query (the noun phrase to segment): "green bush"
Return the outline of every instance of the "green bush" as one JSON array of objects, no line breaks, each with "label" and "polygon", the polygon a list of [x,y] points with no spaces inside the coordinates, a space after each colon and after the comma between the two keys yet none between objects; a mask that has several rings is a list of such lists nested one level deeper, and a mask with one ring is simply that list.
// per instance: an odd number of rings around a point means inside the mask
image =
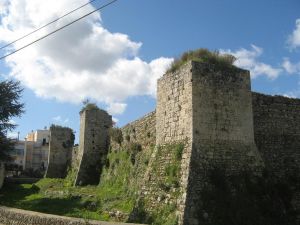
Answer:
[{"label": "green bush", "polygon": [[134,165],[136,160],[136,155],[140,152],[142,151],[142,147],[141,144],[134,142],[130,142],[127,147],[129,151],[130,155],[130,159],[132,164]]},{"label": "green bush", "polygon": [[190,60],[202,62],[207,62],[207,63],[215,65],[221,68],[232,68],[233,64],[236,59],[234,56],[227,54],[221,54],[217,51],[210,51],[207,49],[201,48],[196,50],[190,51],[188,51],[182,54],[183,55],[179,58],[174,60],[167,72],[174,72],[177,70],[184,64]]},{"label": "green bush", "polygon": [[86,110],[99,110],[99,107],[94,103],[88,103],[84,105],[80,112],[82,112]]},{"label": "green bush", "polygon": [[178,143],[180,144],[175,145],[174,151],[174,155],[176,160],[181,160],[184,148],[184,144],[182,143]]},{"label": "green bush", "polygon": [[123,137],[122,130],[119,128],[110,128],[109,133],[112,140],[113,141],[121,145],[123,141]]}]

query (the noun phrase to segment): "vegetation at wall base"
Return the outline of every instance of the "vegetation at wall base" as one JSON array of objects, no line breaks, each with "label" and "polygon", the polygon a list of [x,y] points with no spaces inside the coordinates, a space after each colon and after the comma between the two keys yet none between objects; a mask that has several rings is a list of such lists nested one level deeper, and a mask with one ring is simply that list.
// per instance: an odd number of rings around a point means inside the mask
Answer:
[{"label": "vegetation at wall base", "polygon": [[227,54],[220,54],[219,51],[208,51],[210,50],[203,48],[202,48],[194,50],[183,53],[181,57],[174,60],[170,67],[167,71],[167,73],[170,72],[172,73],[179,69],[179,68],[187,62],[190,61],[204,62],[215,66],[219,68],[220,69],[226,69],[226,70],[236,68],[232,65],[236,59],[234,56]]},{"label": "vegetation at wall base", "polygon": [[[158,225],[176,225],[178,221],[176,214],[177,206],[176,206],[178,198],[181,196],[180,187],[180,168],[182,156],[184,148],[184,143],[178,143],[167,144],[162,146],[158,146],[155,157],[149,164],[151,177],[155,177],[155,182],[151,181],[151,189],[155,191],[140,198],[136,204],[134,209],[130,217],[129,222],[142,223]],[[163,164],[160,159],[165,159]],[[157,202],[156,203],[154,208],[153,201]]]},{"label": "vegetation at wall base", "polygon": [[[73,187],[76,174],[75,170],[69,170],[66,179],[53,179],[45,178],[34,184],[6,184],[0,191],[0,205],[2,205],[45,213],[74,217],[106,221],[119,221],[126,222],[129,216],[132,211],[137,198],[138,181],[139,171],[144,171],[147,165],[143,162],[148,156],[143,155],[139,150],[138,143],[132,143],[117,150],[111,149],[108,155],[108,163],[106,168],[104,168],[101,178],[101,185],[95,186]],[[131,155],[134,151],[135,157],[135,164],[132,163]],[[129,149],[132,145],[134,149]]]}]

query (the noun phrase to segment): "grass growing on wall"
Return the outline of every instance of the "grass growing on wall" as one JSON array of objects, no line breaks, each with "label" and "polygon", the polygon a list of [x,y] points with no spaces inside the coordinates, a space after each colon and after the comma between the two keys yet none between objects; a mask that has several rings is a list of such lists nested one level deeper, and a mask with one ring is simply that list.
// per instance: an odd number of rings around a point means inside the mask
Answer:
[{"label": "grass growing on wall", "polygon": [[221,54],[217,51],[210,51],[207,49],[202,48],[191,51],[188,51],[184,53],[183,53],[181,57],[174,60],[167,72],[174,72],[187,62],[191,60],[200,62],[204,62],[217,66],[221,69],[227,68],[234,68],[233,64],[236,59],[234,56],[226,54]]},{"label": "grass growing on wall", "polygon": [[177,222],[176,212],[177,208],[176,204],[177,200],[180,196],[180,169],[182,156],[184,148],[184,143],[174,143],[162,146],[158,146],[155,158],[152,161],[150,165],[150,172],[151,176],[155,178],[155,182],[152,182],[151,187],[154,191],[141,199],[139,201],[134,211],[134,214],[130,222],[144,223],[158,225],[176,225],[178,221]]}]

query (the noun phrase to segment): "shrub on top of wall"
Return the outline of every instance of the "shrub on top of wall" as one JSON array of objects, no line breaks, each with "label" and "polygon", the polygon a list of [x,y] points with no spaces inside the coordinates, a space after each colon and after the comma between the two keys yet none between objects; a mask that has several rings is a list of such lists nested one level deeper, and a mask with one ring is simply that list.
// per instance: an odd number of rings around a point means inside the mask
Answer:
[{"label": "shrub on top of wall", "polygon": [[187,62],[191,60],[193,61],[204,62],[215,65],[221,68],[234,68],[233,63],[234,63],[236,59],[234,56],[227,54],[222,54],[217,51],[208,51],[210,50],[204,48],[200,48],[192,51],[188,51],[184,53],[183,53],[181,57],[174,60],[167,72],[174,72]]}]

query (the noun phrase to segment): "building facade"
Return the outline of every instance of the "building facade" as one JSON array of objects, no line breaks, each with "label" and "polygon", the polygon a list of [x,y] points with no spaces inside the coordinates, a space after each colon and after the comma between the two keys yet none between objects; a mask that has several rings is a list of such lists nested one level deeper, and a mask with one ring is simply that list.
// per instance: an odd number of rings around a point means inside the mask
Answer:
[{"label": "building facade", "polygon": [[25,141],[24,161],[23,168],[24,170],[28,170],[28,169],[45,171],[48,165],[49,146],[50,132],[51,131],[44,129],[46,130],[38,130],[34,132],[33,131],[26,136]]}]

